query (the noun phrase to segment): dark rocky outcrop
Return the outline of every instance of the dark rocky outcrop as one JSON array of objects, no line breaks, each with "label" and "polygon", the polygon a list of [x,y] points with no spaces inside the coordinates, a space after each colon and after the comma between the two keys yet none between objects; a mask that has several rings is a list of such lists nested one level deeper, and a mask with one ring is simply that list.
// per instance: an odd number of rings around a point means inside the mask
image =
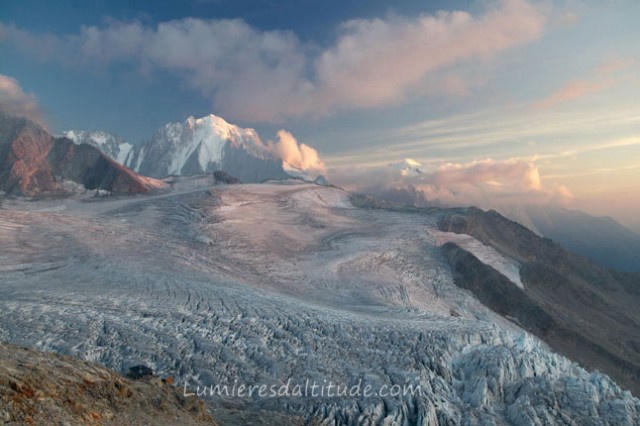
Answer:
[{"label": "dark rocky outcrop", "polygon": [[215,171],[213,174],[215,182],[217,182],[227,184],[236,184],[241,183],[241,181],[235,177],[223,171]]},{"label": "dark rocky outcrop", "polygon": [[81,185],[88,189],[98,189],[116,193],[141,193],[164,186],[161,182],[141,176],[114,161],[90,145],[77,145],[67,138],[55,138],[37,124],[25,118],[12,116],[0,110],[0,190],[10,194],[30,196],[64,192],[64,181],[71,181]]},{"label": "dark rocky outcrop", "polygon": [[135,365],[137,366],[130,367],[130,368],[127,374],[128,377],[134,379],[140,379],[145,377],[149,377],[153,376],[153,370],[149,367],[145,365]]}]

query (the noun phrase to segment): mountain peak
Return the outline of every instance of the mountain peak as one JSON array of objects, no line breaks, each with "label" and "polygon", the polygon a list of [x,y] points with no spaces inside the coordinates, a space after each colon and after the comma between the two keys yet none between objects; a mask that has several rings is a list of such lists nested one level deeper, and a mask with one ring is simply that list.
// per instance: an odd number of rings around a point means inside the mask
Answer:
[{"label": "mountain peak", "polygon": [[403,161],[389,164],[389,166],[400,171],[401,176],[413,176],[418,175],[423,173],[421,168],[422,164],[410,158],[403,159]]},{"label": "mountain peak", "polygon": [[255,130],[242,128],[214,114],[210,114],[199,118],[192,115],[182,122],[169,123],[160,128],[148,142],[136,148],[125,164],[140,173],[155,177],[163,177],[173,175],[189,176],[223,170],[245,182],[259,182],[270,179],[287,178],[287,174],[283,169],[282,162],[266,149]]}]

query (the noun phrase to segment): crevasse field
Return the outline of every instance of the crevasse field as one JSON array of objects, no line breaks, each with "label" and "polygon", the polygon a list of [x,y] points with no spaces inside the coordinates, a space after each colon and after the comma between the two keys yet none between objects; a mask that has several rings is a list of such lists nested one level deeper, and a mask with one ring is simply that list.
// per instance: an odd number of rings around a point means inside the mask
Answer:
[{"label": "crevasse field", "polygon": [[202,187],[193,179],[180,182],[170,194],[130,198],[76,198],[36,201],[4,199],[0,212],[0,340],[88,359],[120,371],[141,362],[151,366],[159,375],[171,377],[194,393],[197,386],[303,384],[307,381],[344,386],[367,383],[374,391],[394,385],[419,385],[420,394],[351,397],[286,395],[281,397],[202,396],[214,410],[222,407],[274,411],[329,425],[497,424],[538,425],[549,424],[590,425],[631,425],[640,415],[640,403],[601,374],[588,372],[549,350],[540,341],[488,310],[469,294],[454,285],[450,271],[437,246],[453,240],[520,286],[518,265],[470,237],[436,231],[437,213],[407,213],[357,208],[350,203],[349,194],[337,188],[298,183],[280,183]]}]

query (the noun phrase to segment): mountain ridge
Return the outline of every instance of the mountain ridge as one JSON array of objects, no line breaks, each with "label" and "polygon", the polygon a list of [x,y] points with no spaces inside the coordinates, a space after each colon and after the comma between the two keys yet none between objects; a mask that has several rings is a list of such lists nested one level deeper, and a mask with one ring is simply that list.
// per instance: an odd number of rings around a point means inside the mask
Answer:
[{"label": "mountain ridge", "polygon": [[506,215],[517,220],[523,217],[531,223],[531,229],[544,236],[552,239],[571,251],[587,257],[606,267],[615,269],[624,272],[640,272],[640,235],[608,216],[600,217],[594,216],[584,212],[555,206],[536,206],[532,205],[523,207],[521,214]]},{"label": "mountain ridge", "polygon": [[[157,178],[163,178],[169,176],[190,176],[217,171],[223,171],[247,183],[258,183],[272,179],[300,178],[312,181],[314,177],[309,177],[288,165],[269,150],[253,128],[245,128],[229,123],[221,117],[210,114],[200,118],[189,116],[185,121],[168,123],[160,127],[149,140],[140,144],[132,145],[120,139],[117,149],[109,146],[106,153],[116,160],[123,160],[122,164],[141,174]],[[104,134],[109,135],[108,139],[117,141],[117,136],[104,132],[85,133],[71,130],[63,133],[73,137],[76,143],[87,143],[99,147],[107,145],[99,139],[105,139]]]},{"label": "mountain ridge", "polygon": [[[540,237],[526,227],[503,216],[495,210],[488,211],[472,208],[451,209],[439,222],[439,230],[470,235],[520,263],[520,275],[525,287],[523,291],[514,290],[514,300],[498,302],[495,287],[479,285],[477,281],[491,274],[479,267],[470,266],[469,257],[460,253],[461,248],[445,247],[445,253],[456,276],[456,285],[470,289],[479,297],[490,301],[488,307],[503,314],[511,309],[508,305],[519,300],[544,314],[549,319],[543,328],[535,325],[539,318],[520,318],[522,326],[547,342],[551,347],[590,368],[598,368],[635,393],[639,394],[640,363],[637,345],[640,340],[640,314],[636,311],[640,300],[640,274],[626,274],[607,269],[580,255],[576,254],[547,238]],[[521,311],[510,314],[518,318]],[[488,281],[497,279],[489,277]]]},{"label": "mountain ridge", "polygon": [[114,161],[95,147],[85,144],[77,145],[67,138],[55,138],[40,126],[26,118],[0,111],[0,190],[10,194],[29,196],[56,193],[63,193],[75,190],[74,185],[80,185],[89,190],[103,190],[115,193],[142,193],[166,187],[163,182],[139,175]]}]

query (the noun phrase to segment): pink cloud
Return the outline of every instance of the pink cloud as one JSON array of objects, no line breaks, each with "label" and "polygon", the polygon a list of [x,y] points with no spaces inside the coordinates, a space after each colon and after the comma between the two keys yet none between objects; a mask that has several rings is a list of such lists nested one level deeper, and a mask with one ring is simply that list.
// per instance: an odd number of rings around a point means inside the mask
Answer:
[{"label": "pink cloud", "polygon": [[420,168],[420,173],[401,173],[393,167],[379,167],[363,170],[355,170],[344,168],[329,169],[329,177],[331,181],[348,189],[385,197],[396,201],[421,205],[442,205],[449,206],[474,205],[485,208],[494,208],[511,205],[556,203],[565,204],[571,201],[573,197],[570,190],[564,186],[555,184],[548,186],[543,184],[538,166],[533,161],[485,159],[466,163],[447,163],[436,166]]},{"label": "pink cloud", "polygon": [[490,57],[507,49],[532,41],[540,36],[546,19],[541,9],[523,1],[502,1],[498,6],[477,17],[465,12],[441,12],[435,15],[421,15],[412,19],[394,17],[386,19],[358,20],[349,21],[343,25],[343,33],[334,46],[322,53],[316,61],[316,69],[320,91],[320,108],[328,108],[333,105],[363,107],[371,107],[402,100],[410,90],[428,75],[456,64],[470,60]]},{"label": "pink cloud", "polygon": [[619,71],[626,69],[636,63],[632,58],[626,58],[624,59],[615,59],[604,63],[596,68],[588,78],[572,80],[566,83],[560,88],[543,99],[532,104],[533,109],[546,109],[562,103],[567,102],[581,98],[590,94],[605,90],[620,82],[610,77],[611,75]]},{"label": "pink cloud", "polygon": [[544,99],[533,104],[533,109],[545,109],[556,105],[583,97],[589,94],[603,90],[611,86],[613,82],[607,81],[574,80],[567,83],[559,89]]},{"label": "pink cloud", "polygon": [[545,9],[522,0],[504,0],[490,4],[484,13],[475,15],[465,12],[440,12],[432,15],[424,14],[407,18],[392,16],[381,19],[358,19],[344,23],[335,42],[323,49],[310,47],[288,31],[261,31],[240,20],[208,20],[189,18],[160,23],[155,28],[136,22],[109,21],[106,26],[83,26],[79,33],[62,37],[34,34],[0,22],[0,41],[12,44],[43,59],[57,60],[64,63],[93,66],[98,72],[113,63],[127,63],[145,73],[155,70],[168,71],[180,76],[185,85],[211,99],[216,111],[232,119],[269,122],[276,122],[288,117],[326,115],[337,109],[375,107],[404,101],[408,96],[426,96],[434,91],[464,94],[473,82],[446,76],[456,65],[490,58],[507,50],[535,40],[541,35],[546,21]]}]

